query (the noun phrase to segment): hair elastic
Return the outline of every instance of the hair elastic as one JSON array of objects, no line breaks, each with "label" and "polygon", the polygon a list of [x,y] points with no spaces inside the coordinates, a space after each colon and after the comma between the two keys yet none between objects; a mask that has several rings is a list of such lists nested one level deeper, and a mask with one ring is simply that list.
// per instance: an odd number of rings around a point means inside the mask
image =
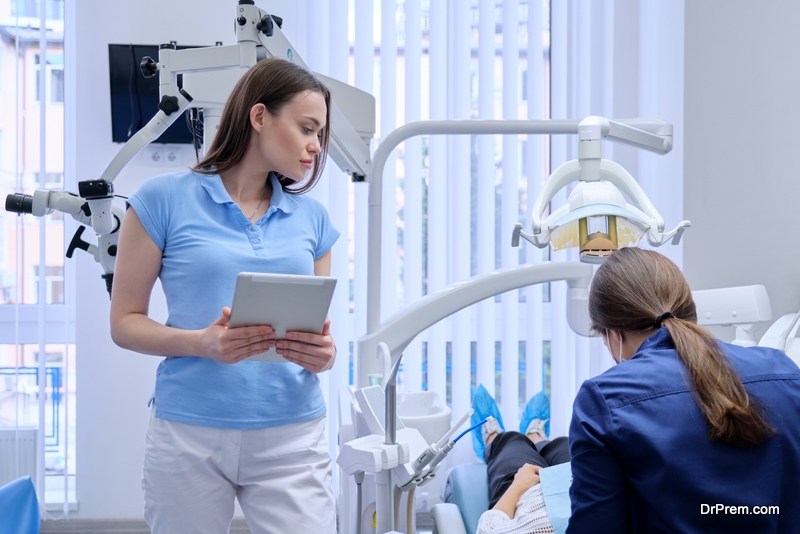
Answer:
[{"label": "hair elastic", "polygon": [[656,318],[654,323],[656,328],[660,328],[662,325],[663,320],[667,318],[675,318],[675,315],[671,312],[668,311],[663,313]]}]

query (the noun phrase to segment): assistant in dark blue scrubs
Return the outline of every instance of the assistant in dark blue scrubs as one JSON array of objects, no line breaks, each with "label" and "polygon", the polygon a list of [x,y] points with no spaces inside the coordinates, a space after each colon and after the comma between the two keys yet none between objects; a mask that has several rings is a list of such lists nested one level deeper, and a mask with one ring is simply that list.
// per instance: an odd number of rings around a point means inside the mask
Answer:
[{"label": "assistant in dark blue scrubs", "polygon": [[[575,400],[569,438],[573,478],[571,489],[572,513],[567,533],[680,532],[709,532],[800,533],[800,370],[783,352],[767,348],[744,348],[716,341],[696,325],[696,314],[688,285],[676,265],[658,253],[637,249],[623,249],[614,253],[598,270],[590,292],[590,315],[596,329],[607,336],[611,353],[621,363],[583,384]],[[623,340],[644,339],[640,346],[631,348],[628,354],[615,343],[620,333]],[[709,354],[708,347],[716,343],[722,353]],[[702,410],[699,398],[705,398],[707,411]],[[658,329],[654,319],[661,317]]]}]

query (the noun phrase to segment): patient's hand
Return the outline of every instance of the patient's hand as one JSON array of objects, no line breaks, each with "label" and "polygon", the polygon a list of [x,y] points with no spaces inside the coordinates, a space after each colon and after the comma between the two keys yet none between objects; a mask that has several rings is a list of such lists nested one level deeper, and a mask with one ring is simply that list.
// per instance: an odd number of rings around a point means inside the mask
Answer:
[{"label": "patient's hand", "polygon": [[493,508],[503,512],[510,518],[514,518],[516,507],[522,495],[529,489],[540,482],[540,478],[538,474],[541,467],[529,464],[525,464],[520,467],[515,475],[514,480]]},{"label": "patient's hand", "polygon": [[524,464],[517,472],[512,483],[519,491],[523,493],[536,484],[540,483],[540,478],[538,473],[541,468],[540,466],[535,466],[531,464]]}]

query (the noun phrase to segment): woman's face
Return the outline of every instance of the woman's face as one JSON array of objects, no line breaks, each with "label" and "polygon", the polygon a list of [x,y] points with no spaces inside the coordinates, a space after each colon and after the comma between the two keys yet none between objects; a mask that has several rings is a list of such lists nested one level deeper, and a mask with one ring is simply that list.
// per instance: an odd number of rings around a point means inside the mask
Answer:
[{"label": "woman's face", "polygon": [[251,113],[251,122],[258,137],[257,142],[258,151],[266,166],[271,170],[297,181],[303,180],[309,170],[313,168],[315,156],[320,153],[320,130],[326,126],[327,109],[323,95],[315,91],[306,91],[295,96],[281,109],[278,115],[272,116],[262,104],[255,105]]}]

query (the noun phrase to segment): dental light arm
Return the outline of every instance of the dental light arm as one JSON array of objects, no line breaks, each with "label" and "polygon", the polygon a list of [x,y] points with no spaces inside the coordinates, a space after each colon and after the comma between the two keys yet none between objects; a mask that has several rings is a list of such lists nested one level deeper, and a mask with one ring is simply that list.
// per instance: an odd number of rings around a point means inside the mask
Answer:
[{"label": "dental light arm", "polygon": [[672,148],[673,127],[670,123],[657,119],[636,119],[614,120],[596,116],[590,116],[579,123],[579,140],[598,140],[605,139],[629,145],[651,151],[662,155],[670,152]]},{"label": "dental light arm", "polygon": [[[390,318],[374,332],[359,339],[359,355],[374,354],[379,350],[383,358],[359,358],[357,371],[358,383],[367,384],[367,375],[381,370],[388,351],[396,368],[403,350],[418,334],[442,319],[470,305],[497,294],[538,283],[561,280],[568,281],[567,304],[568,323],[573,330],[584,335],[589,335],[588,305],[588,287],[593,271],[593,266],[577,262],[551,263],[520,266],[478,276],[425,297]],[[428,444],[423,442],[421,446],[414,446],[410,435],[400,440],[408,442],[409,460],[399,461],[398,448],[382,443],[379,448],[374,441],[382,436],[374,435],[344,444],[337,462],[349,474],[361,471],[374,472],[382,468],[380,476],[376,476],[376,503],[378,532],[387,532],[394,528],[393,518],[394,484],[403,490],[410,490],[434,477],[436,468],[455,444],[453,439],[431,451]],[[368,459],[361,461],[353,460],[356,456]],[[388,406],[391,401],[388,396],[386,402]],[[394,413],[387,410],[387,417]]]},{"label": "dental light arm", "polygon": [[[385,343],[393,359],[398,357],[409,343],[420,333],[439,321],[468,306],[490,297],[515,289],[539,283],[563,280],[567,281],[567,318],[569,326],[579,335],[590,336],[590,325],[588,315],[588,287],[593,271],[593,266],[577,262],[566,262],[556,264],[548,263],[519,266],[477,276],[424,297],[388,319],[375,331],[359,339],[359,354],[375,354],[379,343]],[[381,372],[382,362],[376,358],[359,358],[357,370],[358,384],[368,384],[367,374]]]},{"label": "dental light arm", "polygon": [[[109,291],[114,268],[117,233],[125,211],[111,207],[114,196],[113,181],[136,154],[156,139],[189,108],[203,109],[204,119],[204,148],[210,147],[217,130],[222,111],[231,91],[246,70],[267,57],[284,57],[308,68],[281,31],[282,20],[256,7],[252,0],[239,0],[236,10],[235,27],[237,41],[236,45],[177,50],[175,43],[160,45],[158,62],[146,56],[140,66],[144,77],[159,76],[159,112],[119,150],[98,180],[79,181],[79,196],[88,202],[91,214],[79,220],[94,230],[98,237],[98,247],[81,241],[82,226],[73,239],[77,248],[89,251],[103,267]],[[375,99],[369,94],[338,81],[318,74],[319,79],[331,89],[329,155],[340,169],[352,176],[355,181],[365,181],[371,163],[369,143],[375,131]],[[29,203],[18,198],[31,196],[17,194],[7,197],[7,212],[32,213],[23,209],[8,209]],[[114,254],[107,253],[112,241]],[[182,76],[182,88],[178,83],[178,75]]]}]

